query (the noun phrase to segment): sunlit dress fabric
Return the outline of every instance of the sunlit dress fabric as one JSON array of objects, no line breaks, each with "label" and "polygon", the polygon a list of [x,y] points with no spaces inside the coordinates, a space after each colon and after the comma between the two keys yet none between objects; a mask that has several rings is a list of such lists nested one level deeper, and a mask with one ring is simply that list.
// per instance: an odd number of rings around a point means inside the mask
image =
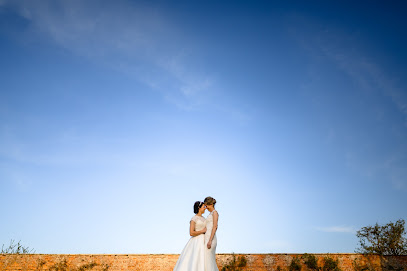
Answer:
[{"label": "sunlit dress fabric", "polygon": [[[201,234],[190,238],[180,255],[178,260],[173,270],[176,271],[205,271],[205,246],[204,241],[205,235]],[[204,217],[195,215],[191,220],[195,222],[195,231],[202,231],[206,226],[206,222]]]},{"label": "sunlit dress fabric", "polygon": [[205,239],[205,271],[219,271],[219,270],[216,263],[216,250],[217,242],[216,231],[212,241],[211,248],[209,249],[207,248],[207,244],[209,241],[211,234],[213,226],[213,212],[211,212],[206,219],[206,226],[207,230],[204,237]]}]

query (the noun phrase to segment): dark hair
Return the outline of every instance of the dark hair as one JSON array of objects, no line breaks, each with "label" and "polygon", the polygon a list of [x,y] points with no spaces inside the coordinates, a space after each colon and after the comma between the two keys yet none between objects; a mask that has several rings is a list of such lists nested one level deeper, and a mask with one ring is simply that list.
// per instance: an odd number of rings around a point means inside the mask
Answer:
[{"label": "dark hair", "polygon": [[204,201],[205,204],[208,205],[214,205],[216,204],[216,200],[214,198],[210,197],[206,197]]},{"label": "dark hair", "polygon": [[204,203],[199,201],[196,201],[194,204],[194,213],[196,214],[198,213],[200,208],[201,208]]}]

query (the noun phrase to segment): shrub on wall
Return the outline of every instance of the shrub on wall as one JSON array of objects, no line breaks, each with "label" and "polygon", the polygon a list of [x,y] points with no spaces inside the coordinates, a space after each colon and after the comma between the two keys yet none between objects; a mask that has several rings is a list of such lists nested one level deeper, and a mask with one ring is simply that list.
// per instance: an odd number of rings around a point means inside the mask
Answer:
[{"label": "shrub on wall", "polygon": [[244,266],[245,268],[247,264],[247,260],[245,256],[241,256],[236,259],[236,257],[234,253],[232,255],[232,259],[222,267],[221,271],[239,271],[243,270]]},{"label": "shrub on wall", "polygon": [[328,256],[327,255],[324,259],[324,264],[322,268],[323,271],[341,271],[341,270],[338,265],[338,260],[334,260],[334,259]]},{"label": "shrub on wall", "polygon": [[358,259],[354,259],[354,260],[352,264],[354,270],[357,271],[376,271],[376,269],[370,262],[364,263],[363,263]]},{"label": "shrub on wall", "polygon": [[2,248],[0,255],[1,254],[31,254],[35,253],[34,249],[30,249],[29,247],[25,247],[22,245],[20,244],[21,240],[16,244],[15,245],[13,238],[10,242],[9,246],[5,248],[3,243]]},{"label": "shrub on wall", "polygon": [[317,259],[315,256],[315,255],[305,253],[302,257],[303,261],[304,259],[304,264],[306,265],[309,270],[316,271],[320,269],[318,266]]},{"label": "shrub on wall", "polygon": [[67,262],[66,260],[62,260],[61,262],[56,263],[49,268],[50,271],[66,271],[68,267]]},{"label": "shrub on wall", "polygon": [[301,266],[300,259],[296,257],[293,257],[291,262],[288,268],[289,271],[301,271]]}]

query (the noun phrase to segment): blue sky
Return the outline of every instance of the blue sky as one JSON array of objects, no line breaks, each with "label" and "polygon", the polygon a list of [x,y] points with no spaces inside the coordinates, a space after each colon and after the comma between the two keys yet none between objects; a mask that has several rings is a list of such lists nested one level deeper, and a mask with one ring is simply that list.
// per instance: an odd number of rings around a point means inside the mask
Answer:
[{"label": "blue sky", "polygon": [[398,220],[407,216],[407,65],[407,29],[403,1],[318,2],[214,1],[23,1],[0,0],[0,197],[3,203],[0,243],[8,244],[11,239],[20,240],[40,253],[180,253],[189,237],[188,232],[193,203],[210,195],[216,198],[220,216],[217,252],[225,253],[353,252],[357,246],[355,231],[364,226]]}]

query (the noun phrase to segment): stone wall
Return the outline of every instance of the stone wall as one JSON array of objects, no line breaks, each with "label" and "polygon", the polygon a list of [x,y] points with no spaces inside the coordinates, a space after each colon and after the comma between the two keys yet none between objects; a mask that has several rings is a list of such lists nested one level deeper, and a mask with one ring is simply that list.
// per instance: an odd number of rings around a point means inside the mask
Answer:
[{"label": "stone wall", "polygon": [[[0,254],[0,271],[18,270],[25,271],[43,270],[66,271],[83,271],[87,270],[98,271],[111,271],[124,270],[147,271],[172,271],[179,256],[178,254],[67,254],[28,254],[22,255],[4,254]],[[310,254],[316,257],[319,268],[324,267],[324,259],[328,257],[338,262],[338,267],[343,271],[398,271],[407,270],[407,256],[390,256],[380,257],[376,255],[369,256],[365,256],[358,254]],[[294,258],[298,259],[301,267],[301,271],[314,271],[306,266],[304,262],[303,254],[217,254],[217,261],[220,270],[233,260],[233,256],[237,261],[241,255],[246,259],[247,265],[241,270],[254,271],[287,271]],[[334,271],[324,268],[323,271]],[[291,271],[299,271],[298,267]]]}]

